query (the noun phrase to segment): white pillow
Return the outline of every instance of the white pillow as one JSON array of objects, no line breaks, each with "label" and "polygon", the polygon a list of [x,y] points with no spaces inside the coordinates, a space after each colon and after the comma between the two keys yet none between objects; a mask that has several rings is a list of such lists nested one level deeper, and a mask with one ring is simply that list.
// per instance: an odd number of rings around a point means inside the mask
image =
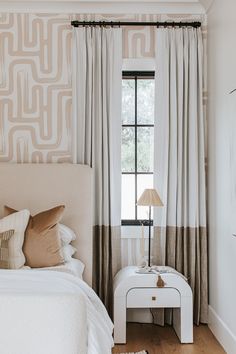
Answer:
[{"label": "white pillow", "polygon": [[24,234],[29,220],[30,212],[25,209],[7,216],[0,220],[0,233],[9,230],[15,230],[14,235],[10,239],[8,244],[9,246],[9,265],[10,269],[18,269],[22,267],[25,263],[25,257],[23,253],[22,248],[24,240]]},{"label": "white pillow", "polygon": [[75,253],[76,252],[76,248],[69,244],[70,245],[63,246],[61,250],[62,250],[62,254],[65,262],[70,262],[72,258],[72,257]]},{"label": "white pillow", "polygon": [[73,230],[68,227],[65,225],[59,223],[59,233],[62,244],[62,246],[68,245],[69,244],[74,240],[76,239],[76,235]]}]

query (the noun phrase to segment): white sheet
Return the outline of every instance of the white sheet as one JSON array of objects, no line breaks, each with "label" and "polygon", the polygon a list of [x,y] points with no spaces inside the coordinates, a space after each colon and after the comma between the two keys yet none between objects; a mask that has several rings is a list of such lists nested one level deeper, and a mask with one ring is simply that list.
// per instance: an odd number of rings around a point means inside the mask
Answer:
[{"label": "white sheet", "polygon": [[[46,294],[54,294],[63,296],[74,294],[78,294],[83,297],[83,300],[86,305],[86,317],[81,319],[87,328],[87,354],[110,354],[113,343],[112,333],[113,329],[113,325],[107,313],[103,304],[93,290],[83,281],[79,278],[63,272],[51,271],[46,270],[41,272],[32,269],[28,270],[24,269],[25,270],[0,270],[0,296],[5,293],[18,294],[34,294],[38,297]],[[78,353],[81,353],[78,348]]]}]

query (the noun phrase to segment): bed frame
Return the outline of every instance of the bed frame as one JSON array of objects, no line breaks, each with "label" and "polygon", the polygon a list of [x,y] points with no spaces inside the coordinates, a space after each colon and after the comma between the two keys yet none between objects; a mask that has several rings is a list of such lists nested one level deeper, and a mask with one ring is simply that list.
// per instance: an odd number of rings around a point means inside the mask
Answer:
[{"label": "bed frame", "polygon": [[3,217],[3,210],[4,204],[16,209],[28,208],[33,215],[39,212],[53,207],[62,204],[66,206],[64,214],[61,222],[73,229],[78,236],[74,244],[78,251],[74,257],[81,260],[85,265],[84,279],[91,287],[92,283],[92,249],[93,249],[92,236],[92,169],[86,165],[66,164],[24,164],[0,163],[0,216]]}]

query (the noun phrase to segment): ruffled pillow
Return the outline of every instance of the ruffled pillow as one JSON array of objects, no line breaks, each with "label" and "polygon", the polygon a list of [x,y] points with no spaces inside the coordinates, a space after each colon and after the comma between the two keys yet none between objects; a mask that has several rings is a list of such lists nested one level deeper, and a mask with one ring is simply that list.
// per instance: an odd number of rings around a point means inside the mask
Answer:
[{"label": "ruffled pillow", "polygon": [[73,230],[66,226],[66,225],[59,223],[59,233],[62,245],[63,246],[69,245],[72,241],[76,239],[76,235]]},{"label": "ruffled pillow", "polygon": [[62,247],[62,254],[65,262],[70,262],[72,258],[72,257],[75,253],[76,252],[76,248],[69,244],[70,245],[66,245]]}]

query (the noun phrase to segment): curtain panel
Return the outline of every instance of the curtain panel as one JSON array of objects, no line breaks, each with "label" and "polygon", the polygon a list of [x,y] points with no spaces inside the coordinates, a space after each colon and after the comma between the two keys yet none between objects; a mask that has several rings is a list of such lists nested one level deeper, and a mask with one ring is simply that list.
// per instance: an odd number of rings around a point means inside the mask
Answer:
[{"label": "curtain panel", "polygon": [[113,306],[113,276],[120,267],[120,256],[121,184],[121,97],[122,75],[122,30],[118,28],[83,27],[74,29],[73,36],[73,102],[74,152],[74,163],[87,164],[93,168],[94,207],[93,214],[94,225],[93,276],[93,287],[104,303],[110,315],[112,316]]},{"label": "curtain panel", "polygon": [[[201,29],[187,28],[158,28],[156,32],[156,99],[155,130],[154,183],[164,204],[164,208],[154,208],[154,219],[153,262],[157,264],[172,266],[187,277],[193,292],[194,308],[194,320],[195,324],[207,323],[208,301],[208,276],[206,214],[206,186],[205,163],[205,119],[203,111],[203,46]],[[170,311],[166,313],[164,320],[164,313],[154,311],[156,320],[159,324],[171,321]]]}]

